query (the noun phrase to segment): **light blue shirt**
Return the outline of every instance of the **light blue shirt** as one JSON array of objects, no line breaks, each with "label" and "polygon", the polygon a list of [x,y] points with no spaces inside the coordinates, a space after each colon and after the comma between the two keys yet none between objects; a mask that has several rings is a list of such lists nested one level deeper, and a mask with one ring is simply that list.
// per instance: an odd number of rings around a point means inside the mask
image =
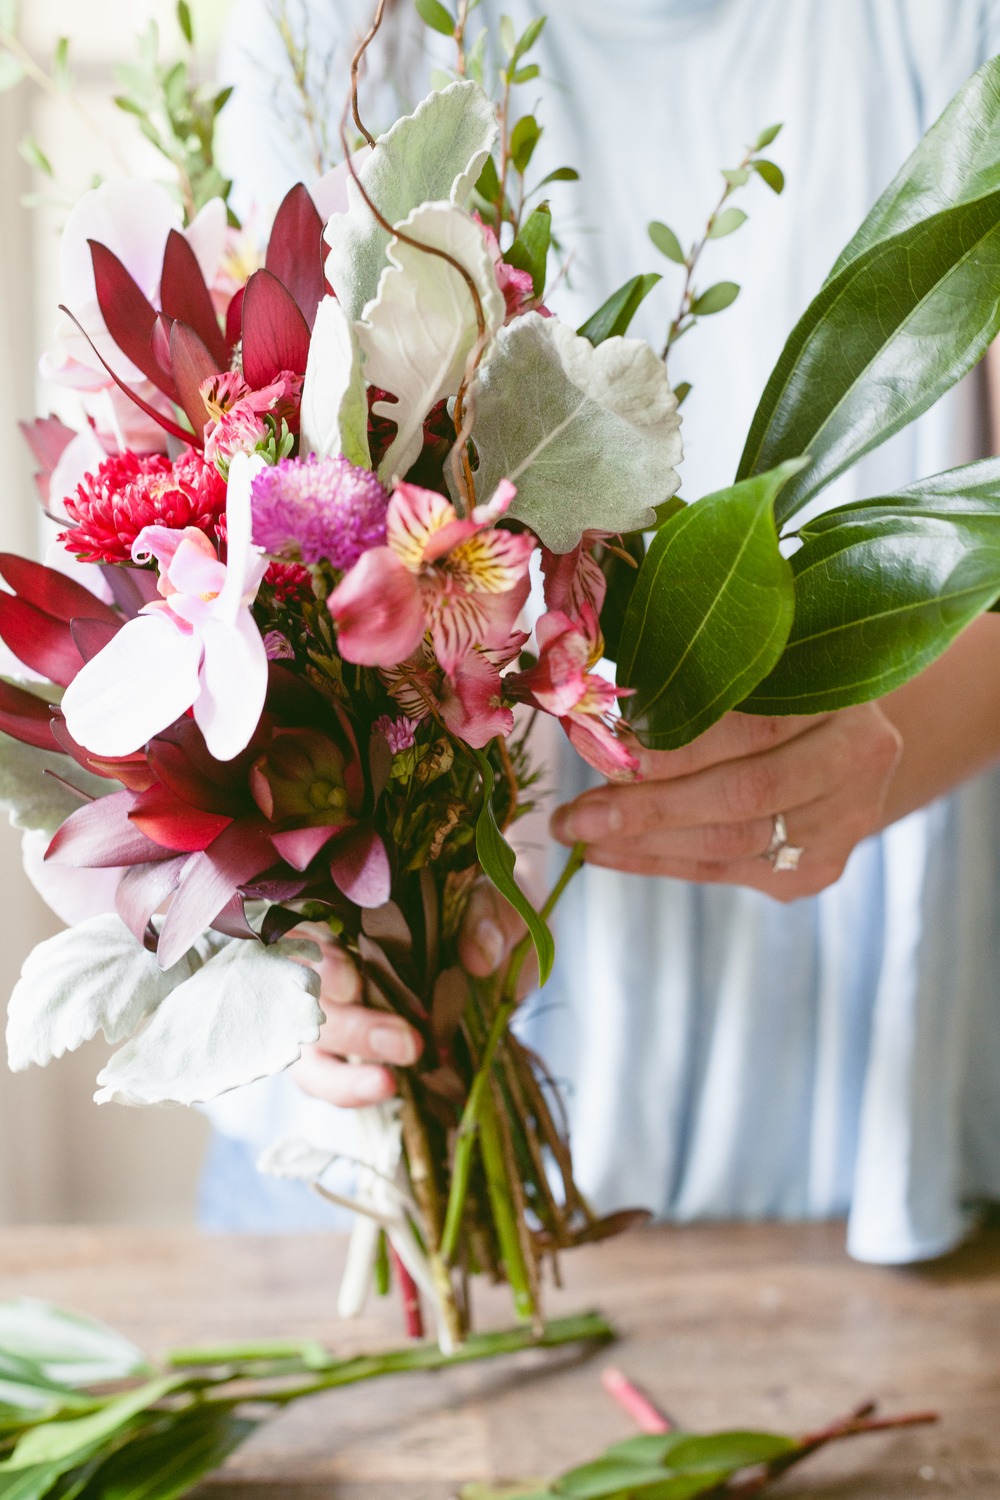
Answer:
[{"label": "light blue shirt", "polygon": [[[1000,1196],[1000,774],[983,778],[859,846],[835,888],[787,907],[747,889],[696,887],[587,869],[567,894],[558,916],[559,961],[549,988],[527,1007],[521,1024],[566,1088],[579,1181],[601,1209],[642,1204],[669,1218],[849,1215],[848,1248],[861,1259],[904,1261],[939,1254],[963,1237],[970,1200]],[[718,168],[732,166],[764,125],[785,122],[772,151],[789,180],[780,200],[757,181],[739,199],[751,222],[705,252],[704,280],[735,279],[744,289],[732,310],[702,322],[672,355],[671,376],[695,385],[685,408],[683,494],[692,499],[731,480],[753,409],[785,337],[865,212],[965,77],[1000,46],[1000,6],[989,0],[598,0],[508,0],[517,25],[545,9],[551,17],[536,55],[542,66],[538,173],[566,163],[581,169],[583,183],[552,188],[556,222],[571,254],[568,283],[552,294],[554,311],[576,324],[627,277],[642,269],[667,272],[632,330],[661,343],[680,285],[645,237],[649,219],[666,219],[686,242],[699,231],[719,192]],[[825,492],[822,507],[872,494],[980,455],[985,438],[976,377]],[[258,1120],[334,1144],[345,1128],[335,1111],[301,1103],[285,1078],[219,1102],[214,1117],[228,1135],[267,1144]],[[246,100],[231,119],[242,174],[273,199],[300,172]],[[560,784],[567,797],[588,782],[588,771],[567,752]],[[371,83],[370,105],[391,109],[385,89]],[[491,0],[475,14],[494,20]]]}]

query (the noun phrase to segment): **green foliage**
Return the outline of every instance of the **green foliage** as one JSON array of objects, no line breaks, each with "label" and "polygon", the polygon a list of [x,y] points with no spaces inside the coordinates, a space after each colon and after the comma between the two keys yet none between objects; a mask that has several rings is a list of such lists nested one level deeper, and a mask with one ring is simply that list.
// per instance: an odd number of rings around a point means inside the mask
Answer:
[{"label": "green foliage", "polygon": [[774,193],[779,195],[783,192],[785,184],[785,177],[783,171],[772,161],[765,159],[758,159],[751,163],[752,168],[771,189]]},{"label": "green foliage", "polygon": [[516,123],[511,134],[510,149],[512,164],[519,175],[524,176],[542,132],[535,118],[531,114],[521,117]]},{"label": "green foliage", "polygon": [[455,27],[455,18],[439,0],[415,0],[417,10],[421,18],[429,28],[441,34],[450,37],[454,35]]},{"label": "green foliage", "polygon": [[754,142],[753,148],[754,154],[766,149],[777,137],[780,133],[783,127],[781,124],[776,124],[762,130]]},{"label": "green foliage", "polygon": [[544,985],[551,971],[554,960],[554,942],[547,924],[524,894],[514,877],[515,855],[500,829],[494,809],[495,774],[488,759],[482,752],[472,751],[473,756],[479,769],[483,788],[483,802],[476,826],[476,851],[483,872],[523,919],[531,936],[538,962],[540,985]]},{"label": "green foliage", "polygon": [[746,222],[748,215],[742,210],[736,207],[729,207],[714,216],[707,231],[707,237],[711,239],[722,238],[736,231]]},{"label": "green foliage", "polygon": [[684,265],[686,261],[685,253],[675,232],[662,222],[653,221],[647,226],[650,239],[656,248],[669,259],[677,264]]},{"label": "green foliage", "polygon": [[776,496],[803,465],[798,460],[768,474],[737,484],[686,507],[661,526],[652,540],[629,603],[618,658],[618,682],[635,690],[623,708],[646,747],[671,750],[689,742],[744,698],[779,660],[795,614],[792,571],[779,550],[773,511]]},{"label": "green foliage", "polygon": [[545,289],[547,258],[551,240],[551,213],[547,205],[540,205],[528,218],[503,258],[506,263],[531,274],[535,299],[541,299]]},{"label": "green foliage", "polygon": [[723,311],[734,303],[740,291],[738,284],[728,281],[722,281],[711,286],[704,292],[694,298],[691,305],[691,311],[696,316],[707,316]]},{"label": "green foliage", "polygon": [[622,336],[626,333],[639,307],[649,293],[662,279],[658,273],[646,273],[632,278],[620,288],[578,329],[578,333],[596,346],[611,337]]},{"label": "green foliage", "polygon": [[[115,788],[114,782],[88,772],[65,756],[31,746],[0,732],[0,809],[7,812],[14,827],[23,830],[36,830],[51,835],[69,815],[83,806],[85,801],[104,795]],[[70,787],[78,787],[81,793],[76,796]]]}]

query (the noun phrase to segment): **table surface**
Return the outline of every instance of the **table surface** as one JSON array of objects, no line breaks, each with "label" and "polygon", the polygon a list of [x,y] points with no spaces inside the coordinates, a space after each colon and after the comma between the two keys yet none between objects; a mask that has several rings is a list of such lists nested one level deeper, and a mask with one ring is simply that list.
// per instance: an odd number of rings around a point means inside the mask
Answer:
[{"label": "table surface", "polygon": [[[268,1423],[197,1493],[201,1500],[382,1500],[441,1500],[465,1481],[552,1475],[632,1433],[626,1417],[600,1388],[600,1366],[612,1361],[650,1391],[681,1425],[696,1429],[751,1426],[798,1432],[824,1424],[868,1397],[877,1397],[887,1413],[932,1407],[943,1416],[938,1427],[861,1437],[813,1458],[779,1487],[786,1500],[929,1500],[945,1495],[987,1500],[1000,1497],[1000,1231],[990,1231],[953,1256],[923,1268],[876,1268],[848,1261],[840,1225],[742,1225],[643,1230],[563,1257],[564,1288],[547,1293],[551,1315],[600,1307],[620,1329],[621,1342],[586,1359],[571,1350],[540,1351],[436,1374],[400,1376],[323,1395],[300,1404]],[[376,1300],[357,1323],[339,1323],[333,1307],[345,1243],[339,1236],[211,1237],[184,1231],[66,1228],[0,1230],[0,1296],[37,1295],[108,1320],[151,1352],[175,1344],[264,1336],[316,1336],[344,1354],[403,1342],[395,1303]],[[482,1326],[510,1322],[502,1295],[489,1288],[476,1297]]]}]

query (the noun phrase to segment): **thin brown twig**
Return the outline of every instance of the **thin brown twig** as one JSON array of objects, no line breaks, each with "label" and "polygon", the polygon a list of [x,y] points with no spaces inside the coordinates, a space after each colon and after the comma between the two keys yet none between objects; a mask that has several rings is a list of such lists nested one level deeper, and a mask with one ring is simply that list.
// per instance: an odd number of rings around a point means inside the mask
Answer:
[{"label": "thin brown twig", "polygon": [[[733,190],[732,184],[727,181],[719,200],[708,218],[702,238],[694,244],[685,261],[686,273],[678,311],[670,326],[661,358],[666,363],[672,346],[680,336],[685,318],[690,314],[693,297],[693,276],[705,247],[716,219]],[[747,151],[736,170],[743,171],[748,167],[755,153],[752,149]]]},{"label": "thin brown twig", "polygon": [[[370,147],[374,148],[376,144],[375,138],[371,135],[361,120],[358,101],[358,76],[360,64],[367,50],[381,27],[387,0],[377,0],[376,10],[370,28],[359,44],[352,58],[350,74],[351,86],[351,110],[354,121],[359,131]],[[350,158],[345,146],[345,157]]]},{"label": "thin brown twig", "polygon": [[455,73],[460,78],[464,78],[466,73],[465,34],[467,23],[470,0],[459,0],[455,29],[453,34],[457,51]]}]

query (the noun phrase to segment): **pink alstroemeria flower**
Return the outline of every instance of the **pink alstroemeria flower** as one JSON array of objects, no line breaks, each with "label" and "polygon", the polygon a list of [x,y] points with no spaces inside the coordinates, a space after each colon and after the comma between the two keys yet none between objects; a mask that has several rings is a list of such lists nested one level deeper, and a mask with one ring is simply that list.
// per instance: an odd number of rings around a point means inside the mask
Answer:
[{"label": "pink alstroemeria flower", "polygon": [[516,490],[504,480],[490,503],[476,508],[468,519],[460,519],[451,503],[440,494],[404,482],[397,485],[387,508],[387,544],[365,552],[329,597],[328,605],[337,627],[339,649],[346,661],[390,669],[413,655],[428,630],[437,662],[452,681],[471,649],[504,650],[529,590],[528,563],[536,542],[531,535],[496,530],[493,524],[507,511]]},{"label": "pink alstroemeria flower", "polygon": [[191,709],[213,758],[230,761],[249,743],[263,710],[268,675],[267,652],[250,610],[268,562],[251,541],[250,483],[264,461],[238,454],[231,463],[227,495],[227,561],[223,564],[209,538],[196,528],[145,527],[132,546],[136,562],[157,559],[161,598],[149,604],[82,668],[66,693],[62,705],[70,735],[92,753],[113,758],[131,754]]},{"label": "pink alstroemeria flower", "polygon": [[536,665],[508,681],[514,695],[558,718],[573,746],[590,765],[611,779],[626,779],[638,772],[639,759],[616,734],[614,712],[618,698],[627,693],[590,669],[600,657],[603,643],[596,614],[590,604],[583,604],[579,623],[559,610],[551,610],[540,618],[535,630],[540,653]]}]

